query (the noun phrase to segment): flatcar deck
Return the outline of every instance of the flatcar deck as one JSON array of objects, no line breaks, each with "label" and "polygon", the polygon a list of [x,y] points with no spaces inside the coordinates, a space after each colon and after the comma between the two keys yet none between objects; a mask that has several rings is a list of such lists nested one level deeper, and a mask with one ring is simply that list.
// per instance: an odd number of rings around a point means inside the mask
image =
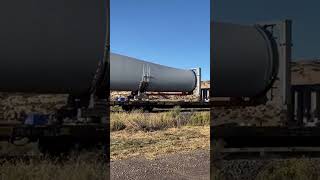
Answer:
[{"label": "flatcar deck", "polygon": [[33,138],[41,136],[71,136],[80,138],[93,138],[91,137],[98,138],[107,138],[107,124],[77,124],[55,125],[49,125],[37,126],[27,125],[19,124],[21,125],[16,124],[12,125],[13,124],[1,124],[0,127],[0,140],[2,137],[2,139],[15,136],[16,137],[26,137]]},{"label": "flatcar deck", "polygon": [[223,143],[223,148],[220,153],[227,157],[225,159],[239,158],[244,157],[244,158],[253,157],[259,157],[269,155],[281,155],[281,157],[294,156],[300,155],[309,156],[320,156],[320,127],[252,127],[244,126],[246,127],[236,126],[217,126],[212,128],[211,137],[213,137],[213,141]]}]

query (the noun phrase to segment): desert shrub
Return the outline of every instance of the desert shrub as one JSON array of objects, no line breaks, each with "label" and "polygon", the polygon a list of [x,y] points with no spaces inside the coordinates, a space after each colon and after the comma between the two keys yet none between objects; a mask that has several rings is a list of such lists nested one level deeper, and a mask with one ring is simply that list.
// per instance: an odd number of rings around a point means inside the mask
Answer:
[{"label": "desert shrub", "polygon": [[175,106],[174,108],[166,113],[167,114],[169,118],[173,119],[177,119],[181,117],[181,107],[179,106]]},{"label": "desert shrub", "polygon": [[210,113],[208,112],[181,113],[181,107],[176,107],[171,110],[167,112],[159,113],[144,113],[140,110],[133,111],[131,112],[127,112],[111,113],[111,120],[110,124],[111,128],[111,131],[117,131],[125,129],[127,130],[144,131],[153,131],[162,130],[167,128],[171,128],[189,125],[190,126],[201,126],[210,124]]},{"label": "desert shrub", "polygon": [[120,106],[111,106],[110,109],[110,111],[120,112],[123,111],[122,107]]},{"label": "desert shrub", "polygon": [[210,177],[211,180],[225,180],[225,179],[222,172],[220,170],[216,168],[212,168],[211,170]]},{"label": "desert shrub", "polygon": [[306,179],[310,180],[314,180],[318,179],[319,175],[315,166],[314,162],[308,159],[304,159],[300,158],[302,159],[292,159],[281,161],[276,162],[272,162],[267,166],[258,174],[257,179],[260,180],[288,180],[286,179],[295,180],[302,180]]},{"label": "desert shrub", "polygon": [[192,113],[192,115],[190,117],[190,122],[189,120],[188,125],[198,126],[209,125],[210,125],[210,113],[208,112],[200,112],[196,113]]},{"label": "desert shrub", "polygon": [[175,125],[174,121],[172,121],[172,119],[166,117],[166,115],[162,114],[161,114],[157,116],[153,115],[141,114],[140,118],[133,119],[131,120],[127,120],[127,123],[131,125],[127,126],[134,130],[151,131],[153,131],[165,129],[170,127],[174,127]]},{"label": "desert shrub", "polygon": [[118,131],[122,130],[126,128],[126,126],[124,122],[120,120],[114,120],[110,122],[110,127],[111,131]]}]

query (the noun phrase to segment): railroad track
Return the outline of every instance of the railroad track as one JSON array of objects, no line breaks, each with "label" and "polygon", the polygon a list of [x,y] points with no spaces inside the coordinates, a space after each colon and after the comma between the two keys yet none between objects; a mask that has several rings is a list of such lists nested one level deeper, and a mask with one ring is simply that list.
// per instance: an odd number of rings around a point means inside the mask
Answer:
[{"label": "railroad track", "polygon": [[[209,112],[210,110],[210,108],[197,108],[193,109],[181,109],[180,112]],[[154,109],[150,112],[146,111],[146,112],[151,113],[158,113],[172,111],[172,109],[158,109],[156,108]],[[116,110],[112,110],[109,112],[119,113],[124,112],[128,112],[126,111]]]},{"label": "railroad track", "polygon": [[15,164],[20,163],[27,163],[41,161],[46,159],[49,158],[44,156],[26,155],[0,155],[0,165],[3,165],[5,163],[11,163]]},{"label": "railroad track", "polygon": [[[49,161],[47,160],[57,163],[62,163],[67,161],[73,158],[72,156],[71,158],[68,156],[54,156],[36,155],[0,155],[0,166],[4,164],[5,163],[17,164],[20,163],[35,163],[43,161]],[[98,162],[105,163],[109,162],[106,160],[108,160],[105,156],[101,155],[102,156],[97,157]],[[75,158],[77,158],[76,156]],[[94,160],[93,158],[92,160]]]}]

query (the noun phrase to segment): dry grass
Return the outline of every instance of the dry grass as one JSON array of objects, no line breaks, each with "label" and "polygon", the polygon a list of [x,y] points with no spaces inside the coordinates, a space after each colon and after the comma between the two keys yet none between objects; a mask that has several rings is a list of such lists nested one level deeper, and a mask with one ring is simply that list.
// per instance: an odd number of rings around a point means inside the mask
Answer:
[{"label": "dry grass", "polygon": [[281,161],[276,162],[272,162],[263,169],[258,175],[256,179],[259,180],[284,180],[288,179],[293,180],[306,180],[304,179],[313,180],[318,180],[320,175],[318,169],[317,170],[318,163],[317,163],[313,160],[309,159],[301,158],[299,159],[292,159]]},{"label": "dry grass", "polygon": [[225,176],[224,178],[223,174],[220,170],[216,168],[212,168],[211,170],[212,170],[210,174],[211,180],[225,180]]},{"label": "dry grass", "polygon": [[124,112],[122,113],[111,113],[111,159],[115,160],[118,159],[124,159],[136,156],[143,156],[150,159],[155,158],[156,156],[170,153],[183,152],[187,152],[199,149],[209,149],[209,135],[210,137],[209,124],[210,120],[209,116],[209,112],[203,112],[181,113],[180,108],[177,107],[170,111],[162,113],[144,113],[140,111],[136,111],[129,113]]},{"label": "dry grass", "polygon": [[222,167],[215,167],[211,169],[211,179],[216,180],[235,179],[239,178],[240,179],[270,180],[319,180],[320,175],[319,170],[319,159],[297,158],[293,158],[291,159],[264,159],[260,160],[256,159],[248,160],[229,160],[224,162]]},{"label": "dry grass", "polygon": [[28,161],[22,160],[18,160],[14,162],[8,160],[0,161],[0,179],[7,180],[14,180],[18,179],[29,180],[53,180],[57,179],[80,180],[85,180],[90,179],[95,180],[106,179],[107,175],[108,175],[107,166],[102,160],[98,158],[96,152],[84,152],[79,155],[74,155],[67,159],[63,161],[59,160],[54,160],[49,158],[41,159],[36,159]]},{"label": "dry grass", "polygon": [[118,113],[111,113],[111,131],[127,130],[144,131],[152,131],[163,130],[168,128],[172,128],[190,125],[193,126],[198,126],[209,125],[210,121],[210,112],[203,112],[181,113],[178,107],[168,112],[160,113],[144,113],[140,111],[136,111],[129,113],[124,112]]},{"label": "dry grass", "polygon": [[111,133],[111,160],[121,159],[125,159],[130,157],[139,156],[143,156],[147,158],[151,159],[157,156],[171,153],[182,152],[188,152],[200,149],[209,149],[210,134],[210,130],[209,126],[186,126],[179,128],[170,128],[165,130],[159,131],[150,132],[140,131],[119,131]]},{"label": "dry grass", "polygon": [[8,160],[0,159],[0,180],[14,180],[18,179],[27,180],[53,180],[57,179],[80,180],[84,180],[91,179],[96,180],[105,179],[107,176],[107,166],[103,159],[99,155],[99,151],[85,152],[72,153],[69,158],[65,158],[55,159],[43,157],[39,151],[36,143],[28,144],[25,146],[17,146],[10,144],[6,142],[0,142],[0,156],[8,155],[12,156],[31,155],[35,158],[31,160],[22,159],[16,160]]}]

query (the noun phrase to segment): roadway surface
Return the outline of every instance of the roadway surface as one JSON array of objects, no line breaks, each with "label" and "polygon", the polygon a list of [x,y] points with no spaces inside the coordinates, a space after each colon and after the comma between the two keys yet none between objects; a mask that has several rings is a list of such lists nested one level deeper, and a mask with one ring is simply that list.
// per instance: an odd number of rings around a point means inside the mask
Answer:
[{"label": "roadway surface", "polygon": [[158,180],[162,179],[169,180],[209,180],[210,164],[210,160],[209,151],[197,151],[192,153],[178,154],[173,154],[159,157],[153,160],[149,160],[141,157],[124,160],[115,161],[111,162],[111,180]]}]

